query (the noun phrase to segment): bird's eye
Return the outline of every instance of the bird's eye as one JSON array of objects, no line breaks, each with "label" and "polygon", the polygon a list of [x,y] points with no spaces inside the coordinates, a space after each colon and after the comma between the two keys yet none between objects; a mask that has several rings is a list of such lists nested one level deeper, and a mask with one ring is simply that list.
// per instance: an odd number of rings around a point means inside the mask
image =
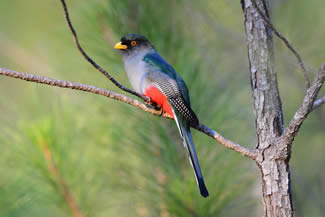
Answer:
[{"label": "bird's eye", "polygon": [[131,44],[133,46],[135,46],[136,45],[136,41],[132,41]]}]

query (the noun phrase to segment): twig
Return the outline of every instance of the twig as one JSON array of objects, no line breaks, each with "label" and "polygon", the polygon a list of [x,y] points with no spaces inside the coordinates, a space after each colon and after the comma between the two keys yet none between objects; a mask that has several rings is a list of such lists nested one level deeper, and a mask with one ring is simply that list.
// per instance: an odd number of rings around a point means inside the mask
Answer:
[{"label": "twig", "polygon": [[251,150],[225,138],[217,132],[202,124],[199,124],[198,128],[196,129],[198,130],[214,139],[214,140],[223,145],[227,148],[235,151],[238,152],[244,156],[248,157],[254,160],[256,160],[256,159],[258,155],[256,151],[255,150]]},{"label": "twig", "polygon": [[[2,75],[14,78],[32,82],[43,84],[64,88],[68,88],[92,93],[114,99],[126,103],[135,107],[142,110],[158,116],[162,116],[166,118],[173,118],[166,113],[161,114],[161,111],[155,109],[137,100],[131,98],[127,96],[120,94],[104,89],[89,85],[62,80],[59,80],[27,73],[18,72],[3,68],[0,68],[0,75]],[[244,156],[248,157],[254,160],[256,159],[258,155],[256,151],[246,148],[223,137],[215,131],[202,124],[200,124],[197,129],[198,130],[214,139],[214,140],[228,148],[240,153]]]},{"label": "twig", "polygon": [[325,96],[315,101],[312,109],[313,110],[319,107],[323,104],[325,104]]},{"label": "twig", "polygon": [[[154,109],[139,101],[118,93],[104,89],[89,85],[62,80],[58,80],[50,78],[32,74],[28,73],[18,72],[3,68],[0,68],[0,75],[3,75],[19,79],[37,83],[60,87],[63,88],[67,88],[79,90],[96,94],[104,96],[121,101],[134,106],[138,108],[156,115],[161,115],[161,112]],[[166,114],[162,115],[166,117],[170,117]]]},{"label": "twig", "polygon": [[286,140],[286,144],[291,144],[294,138],[297,134],[301,125],[308,115],[315,107],[315,102],[319,107],[318,103],[324,103],[324,98],[320,98],[319,102],[315,101],[316,98],[325,80],[325,62],[321,67],[317,74],[316,74],[313,82],[311,86],[307,91],[301,106],[300,107],[297,111],[282,135],[282,139]]},{"label": "twig", "polygon": [[40,146],[42,150],[44,157],[46,161],[49,172],[53,175],[60,189],[62,190],[64,199],[65,199],[72,212],[75,217],[84,217],[84,216],[81,212],[74,198],[73,197],[69,188],[66,184],[58,169],[53,160],[51,152],[44,140],[41,138],[39,141]]},{"label": "twig", "polygon": [[78,39],[76,32],[71,22],[66,4],[64,0],[61,0],[61,1],[64,11],[66,21],[73,36],[74,42],[80,52],[85,59],[93,66],[110,80],[118,87],[123,90],[140,98],[144,100],[145,101],[149,101],[149,98],[138,93],[126,87],[121,84],[105,70],[97,64],[94,60],[90,58],[81,46]]},{"label": "twig", "polygon": [[271,22],[264,14],[257,5],[255,0],[251,0],[252,3],[258,13],[268,25],[277,36],[285,43],[288,48],[289,49],[293,52],[297,59],[298,63],[300,66],[304,76],[306,88],[308,89],[310,86],[310,82],[305,66],[301,57],[299,54],[289,42],[274,26]]}]

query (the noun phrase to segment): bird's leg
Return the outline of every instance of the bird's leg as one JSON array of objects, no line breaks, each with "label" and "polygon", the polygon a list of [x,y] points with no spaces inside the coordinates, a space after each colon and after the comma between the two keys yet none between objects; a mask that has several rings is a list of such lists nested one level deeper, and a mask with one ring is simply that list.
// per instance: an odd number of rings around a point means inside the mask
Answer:
[{"label": "bird's leg", "polygon": [[165,113],[163,109],[159,106],[157,105],[153,105],[154,109],[160,112],[159,116],[163,116],[164,112]]},{"label": "bird's leg", "polygon": [[143,96],[144,98],[144,103],[147,104],[151,102],[151,98],[148,96]]},{"label": "bird's leg", "polygon": [[161,107],[156,103],[150,99],[150,100],[144,102],[145,104],[152,107],[156,110],[160,112],[161,112],[159,116],[161,116],[165,113],[163,109],[161,108],[163,107]]},{"label": "bird's leg", "polygon": [[156,110],[161,112],[159,116],[161,116],[165,113],[164,112],[163,108],[158,105],[154,102],[153,103],[152,101],[151,106],[153,106]]},{"label": "bird's leg", "polygon": [[159,116],[164,116],[162,115],[166,112],[160,107],[159,108],[160,113],[161,112]]}]

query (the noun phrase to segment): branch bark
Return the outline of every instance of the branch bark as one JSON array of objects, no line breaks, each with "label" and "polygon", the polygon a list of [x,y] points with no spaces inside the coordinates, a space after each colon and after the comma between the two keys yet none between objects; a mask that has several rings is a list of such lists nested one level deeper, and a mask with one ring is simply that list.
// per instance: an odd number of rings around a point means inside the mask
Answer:
[{"label": "branch bark", "polygon": [[[3,68],[0,68],[0,75],[6,76],[27,81],[59,87],[64,88],[68,88],[88,92],[99,95],[114,99],[133,106],[144,111],[155,115],[162,116],[166,118],[173,118],[166,113],[162,113],[161,111],[156,109],[149,105],[143,103],[137,100],[131,98],[127,96],[104,89],[89,85],[73,82],[62,80],[58,80],[50,78],[27,73],[19,72]],[[226,147],[254,160],[259,156],[255,150],[251,150],[223,137],[217,132],[202,124],[200,124],[196,129],[207,135]]]},{"label": "branch bark", "polygon": [[289,165],[287,159],[281,159],[277,156],[278,145],[277,141],[283,132],[283,116],[280,95],[278,89],[276,72],[274,66],[274,54],[272,30],[264,21],[256,9],[257,7],[264,14],[268,14],[267,2],[260,0],[256,0],[255,7],[252,0],[243,0],[242,3],[245,19],[244,23],[247,37],[248,53],[253,103],[253,107],[256,118],[256,130],[258,143],[257,148],[258,152],[261,153],[261,158],[257,159],[257,164],[260,168],[262,180],[262,188],[264,208],[264,217],[289,217],[294,216],[292,206],[290,188]]},{"label": "branch bark", "polygon": [[[268,11],[268,0],[242,0],[241,3],[243,8],[245,18],[244,22],[246,31],[251,82],[254,112],[256,117],[256,129],[258,141],[257,150],[259,156],[256,161],[260,168],[262,179],[262,188],[264,207],[264,217],[291,217],[295,216],[293,208],[290,187],[290,176],[289,163],[292,143],[302,124],[312,110],[325,103],[325,96],[315,102],[317,95],[325,80],[325,63],[316,75],[311,86],[301,57],[284,36],[279,33],[269,20]],[[302,104],[290,122],[288,127],[284,130],[283,121],[283,116],[280,97],[277,85],[277,79],[274,67],[274,61],[273,40],[272,31],[285,42],[287,46],[295,55],[305,75],[306,85],[308,88]]]},{"label": "branch bark", "polygon": [[[303,73],[305,81],[306,88],[308,89],[310,86],[310,81],[304,64],[302,59],[300,55],[287,39],[287,38],[282,35],[275,27],[270,20],[270,18],[267,12],[266,11],[266,15],[260,10],[256,3],[256,0],[252,0],[252,4],[253,4],[255,8],[258,13],[272,30],[281,40],[285,43],[289,50],[293,51],[292,52],[296,57],[298,63]],[[264,5],[265,8],[267,4],[264,3],[265,7]]]},{"label": "branch bark", "polygon": [[313,106],[313,110],[317,109],[319,107],[324,104],[325,104],[325,96],[315,101]]},{"label": "branch bark", "polygon": [[314,80],[311,86],[307,91],[303,101],[302,104],[293,117],[285,131],[282,137],[284,143],[289,145],[288,152],[289,156],[290,155],[291,149],[291,145],[301,126],[304,120],[305,120],[312,110],[319,106],[323,103],[325,103],[325,97],[324,97],[319,100],[318,99],[315,103],[315,100],[325,80],[325,63],[324,63],[315,76]]}]

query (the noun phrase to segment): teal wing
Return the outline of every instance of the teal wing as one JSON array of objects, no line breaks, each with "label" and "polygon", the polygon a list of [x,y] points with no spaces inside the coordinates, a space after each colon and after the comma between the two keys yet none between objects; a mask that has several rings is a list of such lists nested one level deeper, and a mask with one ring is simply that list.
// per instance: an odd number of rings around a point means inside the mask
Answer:
[{"label": "teal wing", "polygon": [[176,72],[159,54],[155,52],[156,53],[151,53],[146,55],[143,60],[148,63],[149,67],[149,73],[148,78],[167,98],[173,108],[179,114],[189,122],[192,127],[196,127],[199,122],[197,117],[191,108],[189,95],[187,87],[184,81]]}]

